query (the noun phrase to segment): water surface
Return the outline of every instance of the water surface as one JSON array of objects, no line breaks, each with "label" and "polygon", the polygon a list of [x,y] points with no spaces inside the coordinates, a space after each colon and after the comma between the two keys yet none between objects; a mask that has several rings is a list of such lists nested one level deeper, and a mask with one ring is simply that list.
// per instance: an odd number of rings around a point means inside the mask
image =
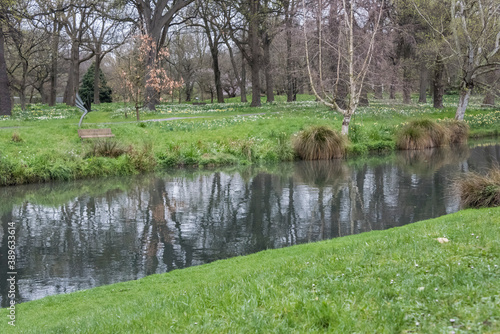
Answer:
[{"label": "water surface", "polygon": [[459,211],[459,200],[451,185],[453,179],[465,171],[484,171],[500,161],[500,145],[486,145],[472,148],[467,146],[420,151],[400,152],[389,155],[345,161],[340,160],[290,163],[269,167],[233,168],[209,171],[197,170],[172,171],[153,175],[0,188],[0,218],[2,225],[0,232],[0,285],[1,307],[7,307],[7,285],[7,222],[16,223],[18,288],[17,302],[37,299],[50,295],[75,291],[112,283],[137,279],[145,276],[272,248],[277,248],[403,225],[453,212]]}]

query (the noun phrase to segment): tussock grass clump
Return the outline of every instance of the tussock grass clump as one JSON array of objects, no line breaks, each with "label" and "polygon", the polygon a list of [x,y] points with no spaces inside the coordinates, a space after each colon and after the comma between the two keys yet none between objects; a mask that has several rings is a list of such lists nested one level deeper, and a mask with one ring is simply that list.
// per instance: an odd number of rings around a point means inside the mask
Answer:
[{"label": "tussock grass clump", "polygon": [[12,135],[11,140],[14,142],[22,142],[23,140],[19,134],[20,133],[14,132]]},{"label": "tussock grass clump", "polygon": [[331,129],[325,126],[313,126],[299,133],[294,141],[294,149],[299,157],[304,160],[321,160],[337,158],[341,158],[345,155],[347,142],[346,137]]},{"label": "tussock grass clump", "polygon": [[500,168],[496,167],[489,171],[487,175],[482,175],[471,172],[456,181],[456,185],[460,194],[461,204],[463,208],[475,208],[496,207],[500,206]]},{"label": "tussock grass clump", "polygon": [[450,143],[463,143],[467,142],[470,130],[469,125],[463,121],[453,120],[449,120],[444,123],[449,132],[449,139]]},{"label": "tussock grass clump", "polygon": [[104,140],[97,140],[92,142],[92,144],[85,155],[85,158],[92,157],[105,157],[116,158],[126,153],[126,151],[116,140],[110,139],[106,139]]},{"label": "tussock grass clump", "polygon": [[449,143],[449,132],[446,127],[429,119],[422,119],[416,120],[410,122],[401,128],[402,129],[396,133],[396,145],[399,149],[408,150],[422,149],[442,146]]}]

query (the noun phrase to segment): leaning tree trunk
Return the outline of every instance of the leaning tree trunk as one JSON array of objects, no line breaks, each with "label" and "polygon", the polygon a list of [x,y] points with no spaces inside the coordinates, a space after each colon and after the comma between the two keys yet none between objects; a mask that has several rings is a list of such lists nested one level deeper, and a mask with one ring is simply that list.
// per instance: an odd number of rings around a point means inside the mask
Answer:
[{"label": "leaning tree trunk", "polygon": [[465,115],[466,110],[472,91],[473,87],[473,83],[471,82],[463,82],[462,85],[460,93],[459,102],[456,113],[455,118],[457,120],[463,120]]},{"label": "leaning tree trunk", "polygon": [[3,30],[0,24],[0,115],[11,115],[12,106],[12,102],[11,100],[9,82],[7,72],[7,68],[4,53],[5,55],[5,42]]}]

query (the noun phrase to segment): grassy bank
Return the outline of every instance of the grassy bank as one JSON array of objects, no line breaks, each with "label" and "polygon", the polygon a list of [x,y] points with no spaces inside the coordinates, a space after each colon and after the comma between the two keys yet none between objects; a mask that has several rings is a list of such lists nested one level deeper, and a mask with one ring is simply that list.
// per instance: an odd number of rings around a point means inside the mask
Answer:
[{"label": "grassy bank", "polygon": [[[499,333],[500,326],[500,208],[462,211],[454,214],[385,231],[377,231],[316,243],[269,251],[148,277],[139,280],[111,285],[65,295],[59,295],[17,305],[16,312],[16,330],[25,333],[116,333],[121,332],[144,333],[174,332],[179,333],[241,333],[246,332],[269,333],[335,332],[382,333]],[[6,308],[0,311],[0,332],[8,330]]]},{"label": "grassy bank", "polygon": [[[0,185],[42,182],[50,180],[68,180],[111,175],[126,175],[181,165],[198,165],[203,166],[278,162],[296,159],[296,155],[292,147],[293,138],[299,132],[313,125],[326,125],[340,131],[342,117],[312,100],[310,96],[300,96],[301,101],[293,103],[280,102],[250,109],[249,104],[234,103],[201,105],[162,105],[154,112],[142,112],[141,119],[148,122],[138,123],[134,121],[133,109],[118,103],[93,106],[94,111],[88,114],[83,123],[84,128],[98,128],[109,127],[115,135],[114,142],[123,154],[112,158],[96,154],[95,140],[88,140],[82,143],[77,134],[77,125],[81,115],[77,109],[59,105],[55,107],[32,105],[26,111],[14,110],[13,117],[0,118]],[[401,126],[414,119],[423,117],[440,121],[454,117],[456,97],[447,97],[444,110],[437,110],[426,104],[401,105],[388,100],[372,102],[369,107],[359,108],[351,124],[347,154],[356,155],[375,150],[393,150],[395,146],[395,133]],[[473,137],[497,135],[500,127],[500,110],[481,108],[478,99],[473,99],[466,116]],[[160,123],[152,120],[164,119]]]}]

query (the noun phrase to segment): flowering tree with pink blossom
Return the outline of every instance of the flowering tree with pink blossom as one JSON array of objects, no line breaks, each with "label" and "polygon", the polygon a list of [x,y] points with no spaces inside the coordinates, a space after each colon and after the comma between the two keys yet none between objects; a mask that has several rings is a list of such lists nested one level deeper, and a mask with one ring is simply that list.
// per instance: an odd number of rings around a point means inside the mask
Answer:
[{"label": "flowering tree with pink blossom", "polygon": [[[162,102],[165,94],[171,95],[174,89],[182,86],[182,82],[175,81],[169,78],[164,67],[162,66],[169,55],[168,51],[165,47],[157,51],[157,45],[149,35],[143,34],[135,36],[134,47],[130,53],[123,60],[122,70],[120,74],[125,88],[127,92],[127,101],[134,103],[138,122],[140,118],[139,110],[153,100]],[[150,61],[150,54],[157,54],[153,61]]]}]

